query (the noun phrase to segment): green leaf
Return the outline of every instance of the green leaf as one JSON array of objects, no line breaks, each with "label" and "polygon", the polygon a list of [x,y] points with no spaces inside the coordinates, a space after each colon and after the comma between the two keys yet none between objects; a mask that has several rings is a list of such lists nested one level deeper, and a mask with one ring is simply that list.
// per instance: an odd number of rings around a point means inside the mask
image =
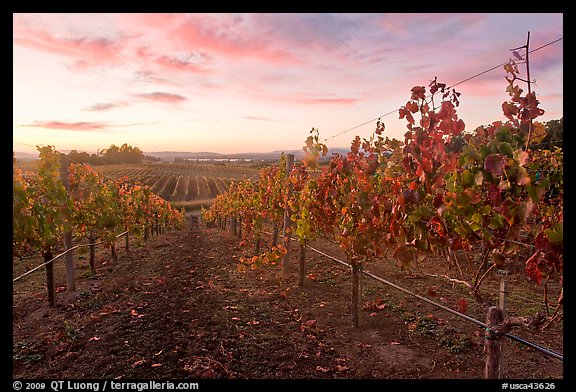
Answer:
[{"label": "green leaf", "polygon": [[509,128],[505,127],[501,127],[496,133],[497,140],[501,142],[509,142],[509,143],[513,142],[513,138]]},{"label": "green leaf", "polygon": [[499,145],[499,149],[500,153],[501,153],[509,157],[509,158],[513,158],[514,152],[512,146],[507,142],[501,142]]},{"label": "green leaf", "polygon": [[490,218],[490,226],[496,229],[499,229],[504,228],[504,224],[505,218],[500,214],[496,214]]},{"label": "green leaf", "polygon": [[551,243],[562,243],[563,241],[563,222],[559,222],[555,227],[546,229],[545,233]]},{"label": "green leaf", "polygon": [[461,177],[462,181],[462,185],[466,188],[472,186],[472,185],[474,181],[474,177],[470,171],[466,170],[462,172]]},{"label": "green leaf", "polygon": [[481,229],[482,226],[478,223],[472,223],[470,226],[472,230],[473,231],[475,232]]}]

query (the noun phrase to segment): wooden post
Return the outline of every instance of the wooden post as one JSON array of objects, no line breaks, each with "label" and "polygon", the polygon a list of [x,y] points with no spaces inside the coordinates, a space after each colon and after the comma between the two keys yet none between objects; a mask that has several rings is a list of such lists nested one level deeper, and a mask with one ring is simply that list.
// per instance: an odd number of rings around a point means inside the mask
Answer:
[{"label": "wooden post", "polygon": [[[54,266],[53,262],[46,264],[47,291],[48,295],[48,301],[50,306],[56,306],[56,292],[54,276]],[[51,260],[53,256],[51,251],[46,251],[44,254],[44,261],[45,263]]]},{"label": "wooden post", "polygon": [[90,262],[89,260],[91,270],[94,275],[96,274],[95,263],[95,242],[96,242],[93,234],[89,237],[90,251]]},{"label": "wooden post", "polygon": [[304,286],[305,274],[305,253],[306,248],[305,244],[299,243],[299,267],[298,284],[299,288]]},{"label": "wooden post", "polygon": [[255,241],[255,247],[254,251],[256,255],[259,255],[260,253],[261,242],[261,238],[260,235],[258,235]]},{"label": "wooden post", "polygon": [[[286,254],[282,257],[282,276],[287,278],[289,270],[289,258],[290,236],[290,229],[289,231],[291,216],[291,212],[289,207],[286,207],[284,214],[284,236],[285,246],[287,250]],[[287,175],[288,177],[293,167],[294,161],[294,154],[286,154],[286,167]],[[293,186],[289,185],[288,193],[290,194]]]},{"label": "wooden post", "polygon": [[[75,274],[74,257],[73,250],[72,250],[65,254],[66,274],[67,291],[76,291],[75,278]],[[60,179],[66,190],[69,194],[69,166],[68,161],[66,155],[62,154],[60,161]],[[70,249],[72,246],[72,231],[68,229],[64,234],[63,238],[66,249]],[[72,225],[70,221],[67,223],[71,226]],[[71,217],[67,217],[68,219]]]},{"label": "wooden post", "polygon": [[360,292],[359,288],[360,282],[360,273],[361,275],[360,264],[356,261],[351,261],[352,269],[352,291],[351,300],[350,315],[351,323],[354,328],[357,328],[359,324],[359,310]]},{"label": "wooden post", "polygon": [[[508,285],[508,279],[507,281],[508,271],[506,270],[498,270],[497,272],[501,278],[500,282],[499,303],[499,307],[501,318],[504,319],[506,318],[508,314],[507,310],[508,292],[509,294]],[[504,339],[500,339],[500,354],[499,369],[498,378],[503,378],[503,374],[504,344]]]},{"label": "wooden post", "polygon": [[274,224],[272,238],[271,247],[273,247],[277,246],[278,242],[279,230],[278,226],[275,222]]},{"label": "wooden post", "polygon": [[125,245],[126,253],[130,253],[129,238],[129,230],[125,235]]},{"label": "wooden post", "polygon": [[493,306],[488,309],[486,320],[487,327],[485,331],[485,341],[484,350],[486,357],[484,377],[486,379],[496,379],[500,378],[500,360],[502,336],[495,334],[492,329],[501,323],[502,319],[500,309],[497,307]]}]

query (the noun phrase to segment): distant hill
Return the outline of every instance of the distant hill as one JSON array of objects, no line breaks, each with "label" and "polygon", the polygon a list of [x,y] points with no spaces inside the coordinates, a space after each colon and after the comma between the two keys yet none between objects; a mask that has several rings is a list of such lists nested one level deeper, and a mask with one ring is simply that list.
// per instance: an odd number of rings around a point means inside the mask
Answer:
[{"label": "distant hill", "polygon": [[[261,160],[273,160],[278,159],[281,153],[289,154],[293,154],[297,160],[302,159],[305,154],[301,148],[300,150],[288,150],[282,151],[278,150],[269,152],[239,153],[225,154],[213,152],[197,152],[175,151],[144,152],[144,155],[160,159],[163,161],[172,161],[176,159],[238,159]],[[38,153],[29,153],[15,151],[16,159],[21,161],[34,160],[39,158]],[[343,155],[350,151],[349,148],[330,148],[326,160],[333,154],[339,154]],[[65,153],[70,151],[61,151]]]},{"label": "distant hill", "polygon": [[[273,160],[278,159],[281,153],[289,154],[293,154],[296,159],[302,159],[305,155],[304,151],[300,149],[301,150],[288,150],[282,151],[278,150],[269,152],[237,153],[226,154],[211,152],[188,152],[170,151],[148,152],[144,152],[144,154],[152,157],[159,158],[164,161],[171,161],[175,159],[239,159],[262,160]],[[328,158],[333,153],[346,154],[349,150],[349,148],[335,148],[329,150]]]},{"label": "distant hill", "polygon": [[30,153],[14,151],[16,160],[21,161],[26,161],[39,159],[39,154],[37,153]]}]

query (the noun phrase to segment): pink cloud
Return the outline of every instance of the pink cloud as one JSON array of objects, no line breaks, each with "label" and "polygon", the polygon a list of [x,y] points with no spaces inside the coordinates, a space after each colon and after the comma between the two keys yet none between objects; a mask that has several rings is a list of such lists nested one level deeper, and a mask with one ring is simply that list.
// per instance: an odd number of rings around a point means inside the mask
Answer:
[{"label": "pink cloud", "polygon": [[354,98],[348,98],[338,97],[333,94],[300,93],[290,93],[284,94],[261,91],[253,90],[246,92],[256,98],[268,101],[286,102],[291,103],[307,105],[349,105],[354,104],[360,101],[360,99]]},{"label": "pink cloud", "polygon": [[257,116],[243,116],[240,118],[249,119],[247,120],[264,121],[270,121],[275,122],[278,120],[275,120],[268,118]]},{"label": "pink cloud", "polygon": [[19,126],[26,127],[35,127],[49,129],[54,129],[76,131],[105,131],[109,129],[121,127],[130,127],[134,126],[155,124],[158,122],[143,122],[135,123],[113,124],[108,123],[110,122],[88,121],[73,122],[57,121],[37,121],[33,124],[24,124]]},{"label": "pink cloud", "polygon": [[123,102],[115,102],[111,103],[98,103],[91,106],[83,110],[88,111],[96,111],[98,112],[111,110],[120,107],[124,107],[128,105],[127,103]]},{"label": "pink cloud", "polygon": [[19,45],[38,50],[71,58],[75,60],[75,66],[79,68],[84,68],[91,65],[101,65],[117,61],[119,53],[125,44],[125,38],[112,39],[108,38],[90,38],[86,37],[74,38],[58,38],[47,32],[16,26],[14,30],[14,37],[13,42]]},{"label": "pink cloud", "polygon": [[164,55],[156,58],[155,60],[157,64],[164,68],[177,71],[184,72],[200,73],[205,74],[210,72],[207,69],[199,66],[190,61],[178,59],[178,58],[167,56]]},{"label": "pink cloud", "polygon": [[228,20],[222,21],[210,15],[194,15],[175,28],[170,37],[184,43],[187,47],[204,49],[208,53],[214,52],[232,58],[257,58],[264,61],[274,63],[302,63],[300,59],[285,50],[275,48],[264,38],[250,32],[248,26],[242,25],[242,18],[238,16]]},{"label": "pink cloud", "polygon": [[186,100],[187,98],[183,96],[177,94],[161,92],[152,92],[154,93],[149,93],[137,94],[138,97],[157,102],[172,103],[181,102]]},{"label": "pink cloud", "polygon": [[28,127],[37,127],[51,129],[69,130],[76,131],[102,131],[108,128],[109,124],[102,122],[72,122],[50,121],[38,121],[34,124],[22,125]]}]

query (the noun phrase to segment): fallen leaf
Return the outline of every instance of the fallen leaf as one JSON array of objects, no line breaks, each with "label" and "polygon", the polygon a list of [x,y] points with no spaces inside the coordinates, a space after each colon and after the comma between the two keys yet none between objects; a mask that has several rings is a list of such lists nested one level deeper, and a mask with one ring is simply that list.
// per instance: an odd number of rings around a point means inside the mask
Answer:
[{"label": "fallen leaf", "polygon": [[373,312],[368,315],[371,317],[375,317],[379,314],[377,312]]},{"label": "fallen leaf", "polygon": [[159,367],[164,365],[160,363],[155,363],[157,364],[152,364],[151,367]]},{"label": "fallen leaf", "polygon": [[337,372],[341,372],[344,371],[349,370],[349,368],[345,366],[337,365],[336,366],[336,370]]},{"label": "fallen leaf", "polygon": [[330,371],[330,369],[319,366],[317,366],[316,369],[318,371],[322,371],[320,372],[326,373]]},{"label": "fallen leaf", "polygon": [[137,318],[141,318],[145,316],[144,314],[140,314],[134,309],[131,310],[131,315],[137,317]]},{"label": "fallen leaf", "polygon": [[309,320],[303,323],[306,326],[312,328],[316,327],[317,321],[318,320],[312,319],[310,320]]},{"label": "fallen leaf", "polygon": [[147,361],[143,359],[138,361],[137,361],[132,364],[132,368],[136,368],[135,367],[143,364]]},{"label": "fallen leaf", "polygon": [[165,349],[163,349],[158,352],[159,353],[154,354],[154,356],[157,356],[161,354],[164,350]]},{"label": "fallen leaf", "polygon": [[390,342],[391,345],[400,345],[401,343],[393,341],[394,342]]},{"label": "fallen leaf", "polygon": [[93,336],[95,337],[91,337],[88,341],[88,342],[93,341],[99,341],[101,338],[97,336]]}]

